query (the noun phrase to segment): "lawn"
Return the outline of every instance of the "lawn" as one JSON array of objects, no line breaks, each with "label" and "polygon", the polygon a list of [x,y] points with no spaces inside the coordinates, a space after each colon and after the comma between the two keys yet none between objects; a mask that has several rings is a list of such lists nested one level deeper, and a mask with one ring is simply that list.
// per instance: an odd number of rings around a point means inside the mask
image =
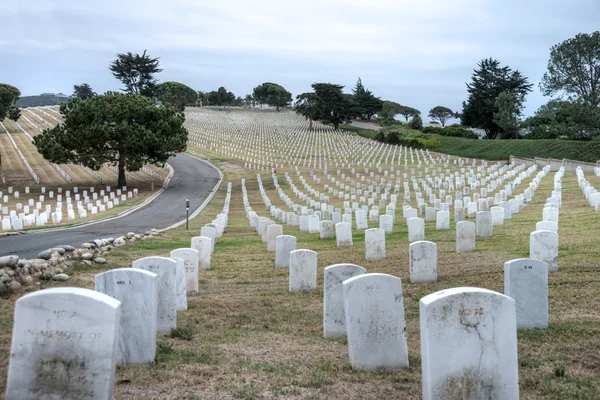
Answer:
[{"label": "lawn", "polygon": [[[503,292],[503,263],[509,260],[528,256],[530,233],[542,216],[542,209],[553,188],[553,172],[543,179],[533,202],[501,227],[494,227],[494,238],[478,241],[476,253],[455,253],[454,223],[449,231],[435,231],[435,222],[426,223],[426,239],[437,243],[439,281],[434,284],[413,284],[409,283],[407,227],[398,209],[393,234],[387,237],[387,260],[367,262],[364,258],[364,233],[354,231],[354,247],[341,251],[335,245],[335,239],[322,240],[295,227],[284,226],[284,233],[297,236],[298,246],[318,252],[318,290],[306,293],[288,293],[288,269],[274,269],[275,253],[269,253],[244,215],[240,179],[245,177],[251,206],[260,216],[268,215],[259,193],[256,173],[261,174],[268,195],[275,206],[285,208],[274,189],[273,181],[267,172],[243,170],[237,160],[205,152],[225,173],[224,182],[210,204],[191,222],[189,232],[182,227],[163,233],[160,237],[136,242],[107,254],[108,265],[77,266],[67,272],[73,276],[67,283],[44,281],[29,290],[58,286],[93,287],[94,275],[110,269],[130,266],[135,259],[151,255],[168,256],[170,251],[180,247],[189,247],[190,238],[199,234],[200,227],[209,222],[222,210],[228,180],[233,183],[228,229],[216,245],[210,271],[200,271],[200,296],[188,298],[188,310],[178,314],[178,330],[170,336],[159,336],[156,362],[152,365],[117,368],[114,396],[119,399],[251,399],[275,398],[296,399],[419,399],[422,393],[419,330],[419,299],[430,293],[451,287],[472,286]],[[550,327],[546,330],[518,331],[520,392],[523,399],[594,399],[600,391],[600,253],[594,228],[600,225],[600,215],[590,208],[578,187],[575,173],[567,173],[563,179],[563,205],[560,218],[559,272],[549,276]],[[322,334],[323,268],[341,262],[359,264],[369,271],[392,274],[402,279],[409,351],[410,368],[400,372],[365,372],[352,370],[348,360],[346,339],[324,340]],[[14,303],[18,294],[0,301],[0,391],[5,387]],[[289,196],[293,194],[282,173],[278,171],[279,184]],[[588,176],[594,186],[600,186],[600,178]]]}]

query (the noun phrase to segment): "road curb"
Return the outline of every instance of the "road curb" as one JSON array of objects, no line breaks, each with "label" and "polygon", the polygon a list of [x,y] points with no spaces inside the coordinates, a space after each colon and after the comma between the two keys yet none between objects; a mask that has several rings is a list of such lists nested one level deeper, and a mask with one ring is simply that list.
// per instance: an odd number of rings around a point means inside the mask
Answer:
[{"label": "road curb", "polygon": [[[223,180],[224,175],[221,169],[217,167],[208,161],[200,158],[188,152],[184,153],[184,154],[196,159],[207,164],[216,170],[219,174],[219,181],[215,186],[212,191],[201,205],[189,216],[189,220],[193,219],[199,215],[212,199],[220,187]],[[185,219],[172,225],[166,228],[157,231],[159,232],[163,232],[180,226],[186,223],[186,219]]]}]

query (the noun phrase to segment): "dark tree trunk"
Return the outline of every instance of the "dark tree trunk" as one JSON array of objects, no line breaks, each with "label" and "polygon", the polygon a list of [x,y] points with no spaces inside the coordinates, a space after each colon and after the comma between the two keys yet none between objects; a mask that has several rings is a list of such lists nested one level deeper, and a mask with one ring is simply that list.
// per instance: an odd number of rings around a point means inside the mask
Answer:
[{"label": "dark tree trunk", "polygon": [[124,186],[126,186],[126,177],[125,162],[124,157],[120,156],[119,160],[118,169],[118,180],[117,187],[120,188]]},{"label": "dark tree trunk", "polygon": [[279,105],[276,105],[276,111],[279,112],[280,110],[280,109]]},{"label": "dark tree trunk", "polygon": [[313,131],[313,119],[311,118],[309,118],[309,131]]}]

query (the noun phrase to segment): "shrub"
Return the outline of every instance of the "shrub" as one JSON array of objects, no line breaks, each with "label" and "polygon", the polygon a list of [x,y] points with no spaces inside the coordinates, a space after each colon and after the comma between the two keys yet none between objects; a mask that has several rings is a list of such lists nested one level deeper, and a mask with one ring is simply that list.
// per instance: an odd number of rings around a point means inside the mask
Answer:
[{"label": "shrub", "polygon": [[404,122],[396,120],[392,118],[381,118],[377,121],[381,127],[401,127],[406,125]]},{"label": "shrub", "polygon": [[409,124],[410,128],[417,130],[421,130],[423,127],[423,123],[421,118],[420,115],[415,115],[411,120]]},{"label": "shrub", "polygon": [[422,129],[422,133],[428,133],[437,134],[443,136],[457,137],[461,137],[471,139],[478,139],[477,135],[472,131],[461,126],[456,124],[442,128],[440,127],[426,127]]}]

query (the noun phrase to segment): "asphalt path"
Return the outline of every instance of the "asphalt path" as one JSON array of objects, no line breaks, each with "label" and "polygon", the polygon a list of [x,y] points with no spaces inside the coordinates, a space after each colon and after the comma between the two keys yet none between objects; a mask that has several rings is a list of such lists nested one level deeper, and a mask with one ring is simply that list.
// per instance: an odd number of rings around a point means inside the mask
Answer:
[{"label": "asphalt path", "polygon": [[376,124],[371,122],[367,122],[357,121],[353,120],[352,122],[351,120],[351,125],[362,129],[373,130],[377,131],[381,128]]},{"label": "asphalt path", "polygon": [[184,219],[186,215],[185,204],[186,199],[190,199],[190,214],[199,207],[215,188],[220,178],[219,172],[207,163],[185,154],[179,154],[168,161],[175,171],[166,189],[160,195],[147,205],[123,217],[86,226],[38,232],[32,231],[24,235],[9,236],[0,238],[0,256],[15,254],[22,258],[35,258],[39,252],[60,245],[69,245],[78,247],[83,243],[99,238],[116,237],[123,235],[129,232],[143,233],[153,228],[164,229]]}]

